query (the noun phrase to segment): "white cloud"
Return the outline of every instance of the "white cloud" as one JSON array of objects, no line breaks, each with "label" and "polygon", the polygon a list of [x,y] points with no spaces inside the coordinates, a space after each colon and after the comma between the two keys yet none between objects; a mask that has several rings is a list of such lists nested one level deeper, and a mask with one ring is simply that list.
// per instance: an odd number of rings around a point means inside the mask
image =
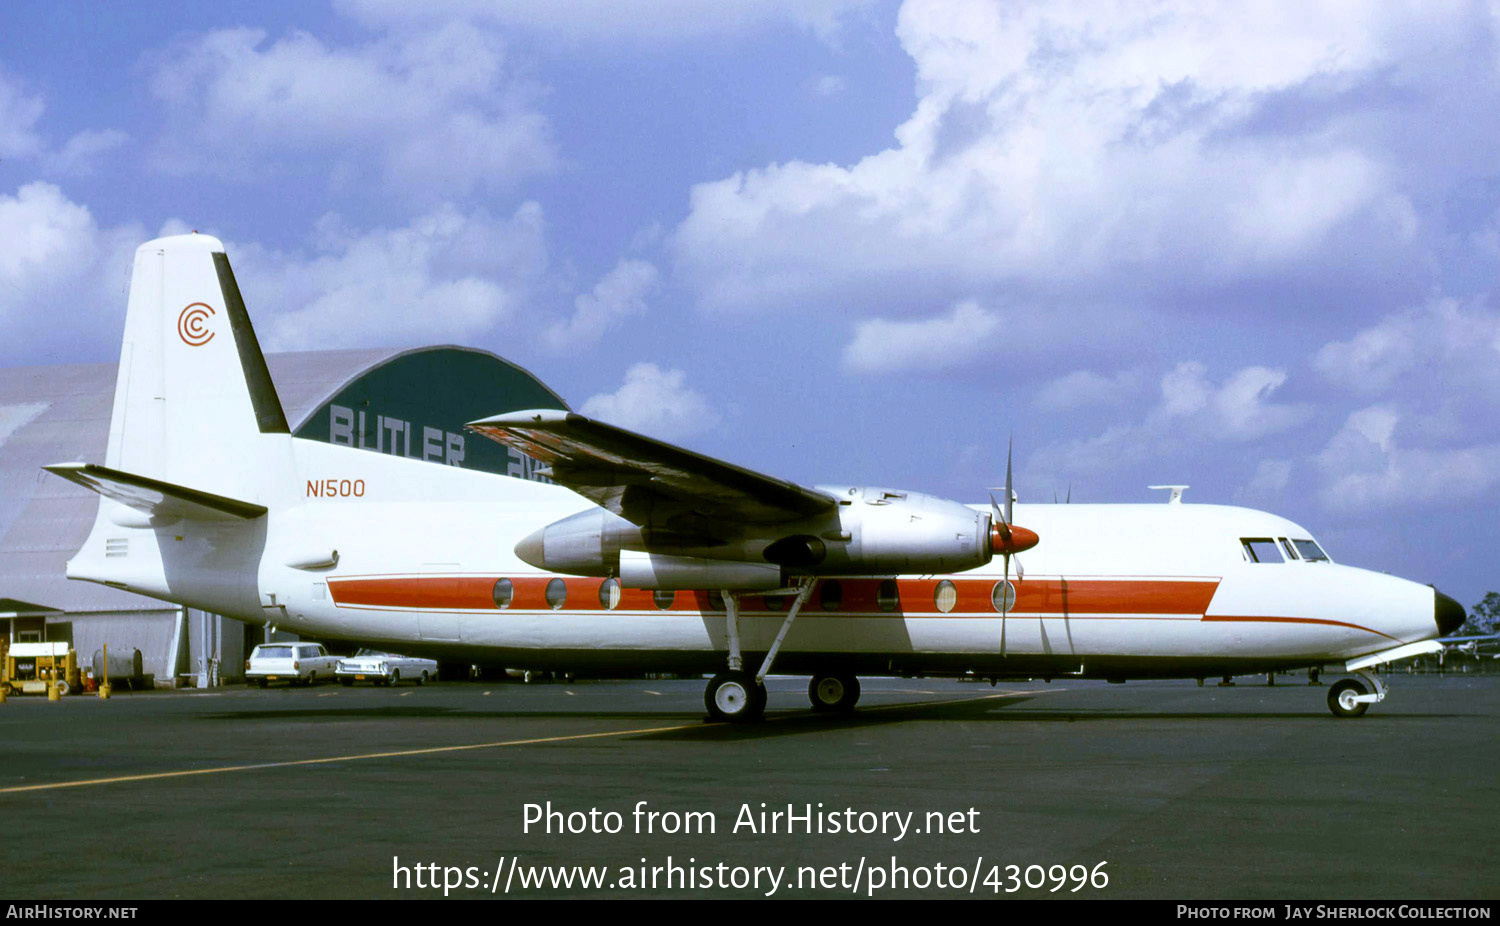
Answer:
[{"label": "white cloud", "polygon": [[101,130],[84,130],[71,137],[57,154],[48,159],[49,171],[66,175],[85,175],[94,173],[103,155],[124,145],[129,137],[125,132],[113,129]]},{"label": "white cloud", "polygon": [[91,173],[100,154],[119,147],[129,139],[125,132],[114,129],[97,130],[87,129],[74,134],[59,150],[54,150],[37,126],[46,108],[44,100],[39,96],[28,94],[19,83],[0,73],[0,157],[36,161],[41,172],[49,176],[67,176]]},{"label": "white cloud", "polygon": [[831,99],[842,95],[847,88],[847,79],[841,75],[821,74],[813,77],[808,83],[809,89],[815,96],[825,99]]},{"label": "white cloud", "polygon": [[1062,473],[1105,473],[1153,459],[1172,459],[1203,443],[1246,444],[1300,425],[1310,416],[1312,410],[1302,405],[1273,402],[1273,395],[1286,380],[1286,372],[1255,366],[1242,368],[1218,383],[1209,379],[1204,364],[1192,361],[1180,363],[1160,378],[1160,399],[1138,422],[1115,424],[1094,437],[1062,441],[1040,449],[1028,463],[1029,470],[1055,478]]},{"label": "white cloud", "polygon": [[5,229],[6,245],[0,248],[0,324],[7,334],[0,342],[0,356],[14,363],[41,363],[63,352],[69,359],[100,352],[109,344],[117,344],[123,317],[133,250],[146,236],[138,225],[102,229],[87,206],[71,201],[57,185],[39,181],[24,185],[13,195],[0,194],[0,229]]},{"label": "white cloud", "polygon": [[1116,406],[1133,397],[1144,384],[1144,373],[1139,370],[1128,370],[1109,376],[1086,370],[1079,370],[1050,381],[1040,388],[1035,398],[1036,407],[1050,411],[1063,411],[1087,407]]},{"label": "white cloud", "polygon": [[627,371],[623,385],[617,391],[593,396],[582,405],[581,413],[618,426],[667,440],[677,440],[714,427],[720,420],[704,396],[687,386],[685,372],[678,370],[663,370],[653,363],[637,363]]},{"label": "white cloud", "polygon": [[1432,449],[1402,447],[1396,439],[1402,418],[1393,408],[1377,405],[1351,413],[1343,426],[1313,459],[1325,478],[1318,495],[1325,507],[1338,512],[1360,512],[1419,504],[1452,505],[1466,502],[1491,492],[1500,482],[1500,443]]},{"label": "white cloud", "polygon": [[657,285],[658,273],[654,265],[643,260],[623,259],[588,293],[580,295],[575,299],[573,316],[547,328],[543,333],[543,342],[553,350],[563,350],[575,347],[590,347],[599,343],[607,331],[631,316],[643,315],[646,311],[645,297]]},{"label": "white cloud", "polygon": [[[1431,172],[1401,172],[1396,146],[1362,117],[1360,92],[1382,75],[1415,73],[1406,91],[1420,97],[1430,89],[1417,77],[1439,72],[1471,44],[1471,22],[1463,8],[1413,4],[1290,6],[1205,3],[1186,10],[1174,5],[1073,3],[1019,4],[910,0],[900,12],[898,35],[917,66],[919,101],[910,118],[896,130],[896,145],[847,166],[789,160],[698,185],[673,240],[678,272],[708,310],[800,309],[829,293],[898,295],[938,287],[979,296],[1004,289],[1037,292],[1113,292],[1128,278],[1133,292],[1158,289],[1210,292],[1223,285],[1295,273],[1319,280],[1343,264],[1383,273],[1398,265],[1425,266],[1410,246],[1421,225],[1407,189]],[[1418,102],[1413,119],[1429,118]]]},{"label": "white cloud", "polygon": [[1360,394],[1381,394],[1399,386],[1404,391],[1410,390],[1415,370],[1423,378],[1436,374],[1483,378],[1487,390],[1500,388],[1500,315],[1477,304],[1466,305],[1452,299],[1439,299],[1417,308],[1395,313],[1345,341],[1327,343],[1315,356],[1314,365],[1331,383]]},{"label": "white cloud", "polygon": [[551,168],[555,158],[548,120],[532,107],[533,89],[507,69],[503,46],[493,34],[461,23],[451,23],[354,46],[331,46],[302,31],[269,42],[263,29],[220,29],[185,41],[156,57],[150,85],[174,128],[162,142],[157,158],[165,167],[263,179],[304,163],[319,175],[341,177],[351,186],[380,182],[402,197],[432,200],[510,184],[521,177]]},{"label": "white cloud", "polygon": [[508,0],[502,4],[484,0],[431,0],[418,4],[393,0],[339,0],[338,6],[363,21],[382,25],[423,23],[457,17],[488,22],[505,27],[533,29],[556,39],[615,45],[623,41],[682,41],[752,30],[785,23],[832,42],[838,38],[845,20],[874,6],[873,0],[717,0],[711,4],[695,0],[636,0],[627,4],[613,0],[570,0],[564,4],[550,0]]},{"label": "white cloud", "polygon": [[27,94],[19,83],[0,73],[0,157],[7,158],[32,157],[43,149],[43,141],[35,127],[45,108],[45,104],[39,97]]},{"label": "white cloud", "polygon": [[970,301],[955,305],[947,315],[916,321],[897,321],[874,319],[857,323],[854,340],[844,349],[843,362],[846,369],[863,373],[887,373],[909,371],[940,371],[964,365],[981,358],[990,350],[990,341],[1001,328],[1001,316]]},{"label": "white cloud", "polygon": [[1240,503],[1253,506],[1273,504],[1280,501],[1289,482],[1293,468],[1293,461],[1283,459],[1268,459],[1260,461],[1250,480],[1242,487],[1236,491],[1234,497]]},{"label": "white cloud", "polygon": [[243,292],[258,315],[269,349],[318,349],[342,346],[401,346],[445,341],[470,342],[513,317],[523,297],[547,268],[542,209],[535,203],[525,203],[511,217],[496,219],[479,210],[465,214],[445,204],[399,228],[358,231],[347,229],[336,216],[324,218],[309,254],[285,254],[250,244],[228,248]]}]

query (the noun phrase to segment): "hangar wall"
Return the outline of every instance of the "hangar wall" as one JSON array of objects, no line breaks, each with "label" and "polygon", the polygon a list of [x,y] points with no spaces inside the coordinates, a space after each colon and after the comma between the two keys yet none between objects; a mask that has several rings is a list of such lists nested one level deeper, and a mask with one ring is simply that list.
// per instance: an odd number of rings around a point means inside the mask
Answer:
[{"label": "hangar wall", "polygon": [[[264,629],[91,583],[67,581],[65,563],[87,538],[99,503],[96,494],[41,471],[44,464],[72,461],[103,462],[117,368],[112,364],[0,369],[0,640],[44,639],[70,642],[85,664],[106,641],[113,653],[139,648],[145,672],[161,684],[216,684],[242,680],[247,648],[263,638]],[[568,408],[562,398],[522,368],[488,351],[447,345],[404,350],[384,349],[270,354],[266,361],[295,436],[522,478],[540,479],[534,460],[462,429],[466,422],[488,415],[531,408]]]}]

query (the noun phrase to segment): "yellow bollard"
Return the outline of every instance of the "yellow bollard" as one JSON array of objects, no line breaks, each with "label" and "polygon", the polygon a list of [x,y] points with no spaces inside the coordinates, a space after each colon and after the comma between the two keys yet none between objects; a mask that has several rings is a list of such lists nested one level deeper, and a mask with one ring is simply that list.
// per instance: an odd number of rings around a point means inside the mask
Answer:
[{"label": "yellow bollard", "polygon": [[107,644],[104,644],[102,653],[103,661],[103,678],[98,690],[98,695],[100,699],[109,699],[111,695],[111,687],[108,680],[108,653]]},{"label": "yellow bollard", "polygon": [[54,681],[49,682],[47,688],[47,696],[49,701],[60,701],[61,697],[55,679]]},{"label": "yellow bollard", "polygon": [[9,686],[6,682],[0,681],[0,703],[4,703],[8,697]]}]

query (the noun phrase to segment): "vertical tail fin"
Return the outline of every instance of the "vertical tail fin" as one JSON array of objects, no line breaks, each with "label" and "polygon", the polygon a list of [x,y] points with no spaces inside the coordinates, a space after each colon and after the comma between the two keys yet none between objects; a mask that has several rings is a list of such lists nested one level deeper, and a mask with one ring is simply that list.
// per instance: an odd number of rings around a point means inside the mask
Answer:
[{"label": "vertical tail fin", "polygon": [[260,435],[290,432],[221,241],[210,236],[194,234],[161,238],[145,243],[136,250],[106,461],[113,469],[237,497],[254,496]]}]

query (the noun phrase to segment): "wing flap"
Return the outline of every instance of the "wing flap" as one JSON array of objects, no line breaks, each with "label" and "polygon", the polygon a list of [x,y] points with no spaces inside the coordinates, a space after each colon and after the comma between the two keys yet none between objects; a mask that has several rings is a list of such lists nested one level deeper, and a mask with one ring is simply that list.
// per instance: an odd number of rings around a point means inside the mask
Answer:
[{"label": "wing flap", "polygon": [[249,520],[265,515],[267,507],[93,464],[75,462],[44,466],[46,470],[121,504],[154,517],[220,521]]},{"label": "wing flap", "polygon": [[466,427],[547,464],[550,478],[626,519],[641,523],[642,511],[661,508],[660,501],[712,517],[729,517],[742,522],[771,523],[807,518],[836,506],[836,499],[824,492],[772,477],[570,412],[546,408],[502,414],[469,423]]}]

